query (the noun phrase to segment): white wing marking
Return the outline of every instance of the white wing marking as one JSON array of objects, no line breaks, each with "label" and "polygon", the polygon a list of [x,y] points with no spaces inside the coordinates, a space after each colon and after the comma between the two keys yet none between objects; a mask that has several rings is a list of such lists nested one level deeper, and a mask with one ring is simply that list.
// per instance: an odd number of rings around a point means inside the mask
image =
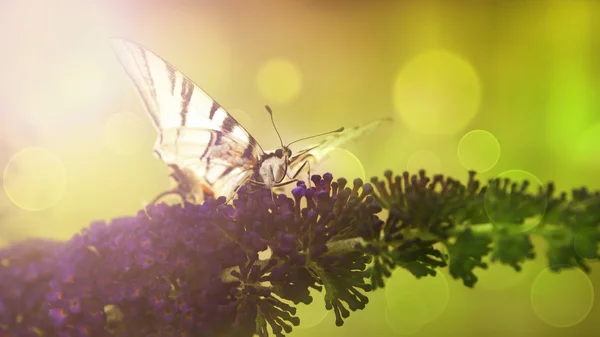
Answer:
[{"label": "white wing marking", "polygon": [[[217,195],[229,196],[236,184],[241,182],[252,173],[253,167],[264,154],[256,140],[228,113],[210,96],[174,67],[154,53],[135,43],[119,39],[113,41],[113,46],[120,61],[135,85],[159,134],[153,151],[178,174],[180,185],[191,186],[200,183],[206,185]],[[195,193],[190,186],[185,193]]]}]

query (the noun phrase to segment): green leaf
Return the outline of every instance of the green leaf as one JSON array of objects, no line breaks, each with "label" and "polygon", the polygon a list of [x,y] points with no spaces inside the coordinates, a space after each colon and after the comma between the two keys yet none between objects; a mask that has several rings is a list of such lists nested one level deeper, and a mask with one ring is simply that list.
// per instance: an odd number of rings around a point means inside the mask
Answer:
[{"label": "green leaf", "polygon": [[577,254],[586,259],[593,260],[600,258],[600,255],[598,251],[598,248],[600,240],[600,221],[597,227],[590,227],[577,230],[574,234],[573,238],[574,246]]},{"label": "green leaf", "polygon": [[408,247],[404,250],[395,250],[392,256],[396,264],[406,269],[413,274],[417,279],[428,275],[432,276],[436,276],[436,269],[447,265],[441,252],[431,246],[433,242],[416,242],[416,243]]},{"label": "green leaf", "polygon": [[504,264],[512,266],[516,271],[520,271],[522,268],[521,266],[526,260],[535,258],[534,247],[530,240],[530,236],[526,233],[519,233],[511,234],[508,229],[505,227],[496,231],[493,236],[493,241],[491,259],[493,261],[499,261]]},{"label": "green leaf", "polygon": [[548,257],[549,268],[554,271],[558,271],[575,267],[579,267],[586,272],[590,272],[590,267],[586,264],[584,259],[579,255],[577,253],[574,246],[573,233],[568,227],[562,226],[553,226],[547,228],[542,231],[542,236],[547,240],[548,244],[547,259]]},{"label": "green leaf", "polygon": [[450,274],[455,278],[459,278],[463,280],[464,285],[470,287],[474,286],[478,279],[472,271],[477,267],[487,270],[487,264],[482,262],[482,258],[488,254],[490,250],[489,246],[491,242],[490,236],[484,235],[476,235],[468,228],[459,234],[453,244],[446,244],[450,255],[449,268]]}]

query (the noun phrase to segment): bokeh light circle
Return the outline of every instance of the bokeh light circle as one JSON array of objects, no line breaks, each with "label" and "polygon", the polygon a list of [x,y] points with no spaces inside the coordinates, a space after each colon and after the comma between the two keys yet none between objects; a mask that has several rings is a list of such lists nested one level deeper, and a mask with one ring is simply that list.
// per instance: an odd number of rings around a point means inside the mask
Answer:
[{"label": "bokeh light circle", "polygon": [[[484,209],[491,223],[495,225],[515,225],[506,218],[518,211],[518,208],[524,206],[520,203],[512,203],[502,202],[507,207],[497,207],[499,200],[497,194],[493,192],[488,186],[484,196]],[[520,190],[522,184],[526,179],[530,185],[525,189],[524,193],[537,196],[540,188],[545,187],[540,179],[536,176],[528,171],[517,169],[505,171],[493,178],[501,180],[497,189],[502,190],[506,179],[510,179],[510,184],[507,189],[507,194],[510,194],[512,184],[517,183],[517,190]],[[541,221],[546,211],[548,204],[548,198],[545,193],[534,207],[534,212],[536,216],[531,218],[525,219],[525,221],[520,227],[524,233],[536,227]]]},{"label": "bokeh light circle", "polygon": [[127,112],[122,112],[111,115],[107,121],[104,128],[103,137],[106,146],[115,153],[121,155],[132,155],[138,153],[142,148],[148,136],[148,131],[141,118],[135,114]]},{"label": "bokeh light circle", "polygon": [[453,134],[463,129],[477,113],[481,99],[481,87],[479,78],[474,68],[466,61],[454,53],[444,50],[431,50],[419,54],[402,68],[397,77],[393,89],[393,103],[396,110],[406,125],[416,132],[423,134]]},{"label": "bokeh light circle", "polygon": [[397,296],[396,300],[386,303],[385,312],[385,320],[389,327],[396,333],[400,335],[407,336],[413,335],[419,332],[426,323],[423,318],[427,313],[426,305],[422,302],[418,296],[408,291],[405,291]]},{"label": "bokeh light circle", "polygon": [[258,70],[256,81],[260,94],[271,103],[281,104],[290,102],[297,98],[302,88],[302,74],[300,69],[296,64],[289,60],[281,58],[274,58],[265,62]]},{"label": "bokeh light circle", "polygon": [[321,174],[328,172],[335,173],[334,180],[341,177],[347,178],[350,183],[356,178],[360,178],[366,183],[366,173],[363,165],[356,155],[349,151],[341,148],[332,148],[328,154],[311,169],[311,174],[318,172]]},{"label": "bokeh light circle", "polygon": [[412,309],[403,307],[402,303],[413,298],[424,307],[411,313],[411,320],[419,326],[426,324],[435,320],[441,315],[448,305],[449,299],[449,287],[446,278],[439,270],[435,277],[428,276],[418,279],[411,273],[404,269],[396,269],[388,280],[385,288],[385,293],[387,309],[393,317],[406,315],[403,310],[410,310]]},{"label": "bokeh light circle", "polygon": [[552,272],[549,268],[545,268],[537,277],[532,284],[530,298],[532,307],[536,315],[543,321],[551,326],[564,328],[576,325],[583,321],[589,314],[592,309],[594,301],[594,288],[588,276],[582,271],[578,269],[572,269],[562,270],[558,273]]},{"label": "bokeh light circle", "polygon": [[440,174],[442,167],[440,158],[434,153],[428,150],[420,150],[414,152],[408,159],[406,169],[411,175],[416,174],[423,168],[429,175]]},{"label": "bokeh light circle", "polygon": [[457,151],[457,155],[462,166],[469,170],[473,170],[477,172],[484,172],[488,171],[494,167],[498,161],[500,156],[500,144],[494,135],[487,131],[483,130],[472,130],[464,135],[459,142]]},{"label": "bokeh light circle", "polygon": [[66,168],[59,156],[48,150],[41,148],[34,147],[22,150],[9,159],[3,173],[3,183],[6,194],[13,203],[23,209],[31,211],[40,211],[48,209],[56,205],[63,197],[66,192],[67,184],[67,173]]},{"label": "bokeh light circle", "polygon": [[300,303],[296,306],[297,308],[296,316],[300,318],[301,325],[293,328],[301,330],[313,328],[319,324],[329,315],[330,311],[326,310],[325,305],[324,297],[325,295],[324,291],[320,292],[310,287],[309,291],[312,298],[313,296],[313,301],[308,305]]}]

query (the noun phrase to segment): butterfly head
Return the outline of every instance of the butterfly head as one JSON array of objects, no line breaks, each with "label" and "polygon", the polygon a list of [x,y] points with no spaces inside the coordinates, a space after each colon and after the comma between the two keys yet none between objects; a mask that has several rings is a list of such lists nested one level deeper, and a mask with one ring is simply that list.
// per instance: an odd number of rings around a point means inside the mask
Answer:
[{"label": "butterfly head", "polygon": [[283,147],[276,150],[275,152],[275,156],[281,159],[287,159],[291,157],[292,155],[292,151],[287,146],[283,146]]}]

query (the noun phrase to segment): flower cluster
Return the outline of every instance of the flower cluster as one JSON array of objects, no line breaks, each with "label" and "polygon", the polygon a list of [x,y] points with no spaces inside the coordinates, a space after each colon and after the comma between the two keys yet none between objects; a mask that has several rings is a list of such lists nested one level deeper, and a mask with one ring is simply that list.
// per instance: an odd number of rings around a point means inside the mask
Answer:
[{"label": "flower cluster", "polygon": [[34,239],[17,243],[0,250],[0,336],[38,336],[36,332],[51,329],[50,323],[47,317],[47,308],[45,304],[45,298],[50,280],[54,277],[57,266],[61,263],[59,252],[65,244],[58,242]]},{"label": "flower cluster", "polygon": [[[114,219],[109,223],[95,222],[66,242],[31,240],[0,250],[0,331],[2,336],[254,336],[283,336],[300,323],[294,305],[311,303],[310,288],[325,292],[325,307],[335,313],[337,326],[353,311],[363,309],[368,302],[367,292],[382,287],[394,268],[405,268],[418,277],[434,276],[438,267],[448,266],[452,275],[472,287],[477,280],[473,269],[487,267],[481,260],[487,255],[518,270],[524,261],[535,257],[529,235],[539,233],[550,242],[548,255],[552,269],[579,267],[587,271],[584,258],[596,257],[600,233],[600,195],[577,189],[568,201],[565,193],[555,198],[552,184],[534,194],[527,193],[527,183],[493,180],[483,188],[472,172],[466,185],[440,175],[430,178],[422,171],[417,175],[384,173],[384,180],[373,179],[370,184],[357,179],[350,184],[344,177],[334,180],[331,174],[313,175],[309,186],[300,181],[290,194],[272,194],[269,190],[250,191],[244,186],[230,205],[223,197],[200,204],[151,205],[134,216]],[[524,222],[546,210],[542,222],[532,230],[524,230]],[[447,246],[448,254],[444,254],[434,244]]]}]

